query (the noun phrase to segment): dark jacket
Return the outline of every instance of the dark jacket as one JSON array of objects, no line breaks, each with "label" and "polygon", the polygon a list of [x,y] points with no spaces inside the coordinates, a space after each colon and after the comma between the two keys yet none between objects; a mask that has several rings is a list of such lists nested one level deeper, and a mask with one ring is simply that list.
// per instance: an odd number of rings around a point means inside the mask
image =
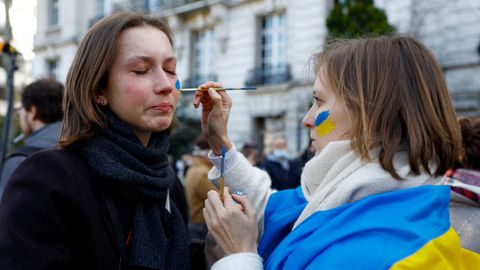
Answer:
[{"label": "dark jacket", "polygon": [[[101,181],[93,177],[84,159],[74,150],[56,150],[40,151],[32,155],[23,162],[14,173],[6,187],[6,191],[0,203],[0,269],[127,269],[119,267],[120,261],[120,249],[112,224],[111,216],[106,206],[104,197],[105,191],[100,185]],[[129,209],[133,209],[126,202],[113,199],[119,214],[121,226],[126,234],[131,216]],[[172,198],[180,209],[185,206],[185,200],[181,195],[183,190],[178,193],[172,192]]]},{"label": "dark jacket", "polygon": [[[25,138],[25,142],[24,146],[36,147],[40,149],[48,149],[52,148],[57,144],[61,129],[62,125],[62,122],[55,122],[46,125],[38,130],[34,132]],[[0,186],[0,199],[7,182],[7,181],[13,172],[18,166],[26,157],[25,155],[13,155],[5,160],[1,169]]]},{"label": "dark jacket", "polygon": [[297,188],[300,184],[301,168],[298,168],[296,164],[290,160],[288,160],[288,169],[283,167],[281,163],[271,158],[267,158],[261,165],[261,168],[265,170],[269,175],[272,182],[271,187],[277,190],[292,189]]}]

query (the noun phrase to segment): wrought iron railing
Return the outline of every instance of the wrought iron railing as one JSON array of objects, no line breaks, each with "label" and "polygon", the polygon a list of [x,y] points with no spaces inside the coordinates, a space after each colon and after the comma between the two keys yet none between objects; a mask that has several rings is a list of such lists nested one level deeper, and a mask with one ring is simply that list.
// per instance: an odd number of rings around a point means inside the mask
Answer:
[{"label": "wrought iron railing", "polygon": [[207,81],[216,81],[218,80],[218,76],[214,74],[209,74],[211,75],[194,75],[182,81],[182,88],[195,88],[204,83]]},{"label": "wrought iron railing", "polygon": [[269,85],[274,84],[279,84],[287,82],[291,80],[292,78],[290,70],[290,67],[287,63],[282,65],[274,66],[268,66],[255,68],[249,71],[245,82],[245,86]]}]

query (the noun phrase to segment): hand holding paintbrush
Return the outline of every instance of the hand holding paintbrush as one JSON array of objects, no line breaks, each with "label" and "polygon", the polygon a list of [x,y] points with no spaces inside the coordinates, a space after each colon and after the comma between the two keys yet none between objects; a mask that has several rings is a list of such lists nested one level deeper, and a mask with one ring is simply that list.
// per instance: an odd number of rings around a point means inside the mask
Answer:
[{"label": "hand holding paintbrush", "polygon": [[196,91],[193,101],[193,105],[197,108],[202,104],[202,109],[201,120],[202,130],[209,145],[215,155],[221,156],[221,146],[223,146],[227,152],[232,146],[232,144],[227,134],[227,124],[232,102],[231,98],[228,96],[227,91],[216,91],[215,88],[223,88],[220,83],[209,82],[201,85],[199,88],[208,89],[208,91]]},{"label": "hand holding paintbrush", "polygon": [[196,109],[202,103],[202,130],[209,145],[215,155],[220,156],[221,154],[220,183],[220,196],[223,202],[224,190],[225,156],[226,152],[233,146],[227,134],[227,124],[232,102],[226,91],[219,91],[214,89],[223,88],[221,84],[213,82],[209,82],[204,84],[200,85],[199,89],[206,89],[206,91],[196,91],[193,103]]}]

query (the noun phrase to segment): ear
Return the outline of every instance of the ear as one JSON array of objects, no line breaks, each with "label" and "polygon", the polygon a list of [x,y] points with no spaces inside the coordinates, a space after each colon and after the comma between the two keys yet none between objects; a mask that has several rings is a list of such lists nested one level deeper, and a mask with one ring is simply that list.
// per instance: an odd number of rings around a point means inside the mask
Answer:
[{"label": "ear", "polygon": [[34,120],[38,120],[38,115],[36,106],[32,104],[33,105],[31,105],[29,110],[27,110],[27,115],[28,119],[32,121]]},{"label": "ear", "polygon": [[103,89],[102,91],[98,91],[100,92],[95,96],[95,102],[99,105],[104,106],[108,104],[108,101],[105,95]]}]

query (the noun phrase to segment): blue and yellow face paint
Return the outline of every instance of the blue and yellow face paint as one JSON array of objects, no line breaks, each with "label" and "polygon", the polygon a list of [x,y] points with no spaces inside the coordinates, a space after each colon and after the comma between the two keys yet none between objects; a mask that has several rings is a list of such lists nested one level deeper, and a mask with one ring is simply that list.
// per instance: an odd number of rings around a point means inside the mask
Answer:
[{"label": "blue and yellow face paint", "polygon": [[315,120],[315,129],[319,137],[322,137],[332,132],[335,128],[335,126],[333,122],[329,119],[330,112],[328,109],[327,111],[323,111],[318,114]]}]

